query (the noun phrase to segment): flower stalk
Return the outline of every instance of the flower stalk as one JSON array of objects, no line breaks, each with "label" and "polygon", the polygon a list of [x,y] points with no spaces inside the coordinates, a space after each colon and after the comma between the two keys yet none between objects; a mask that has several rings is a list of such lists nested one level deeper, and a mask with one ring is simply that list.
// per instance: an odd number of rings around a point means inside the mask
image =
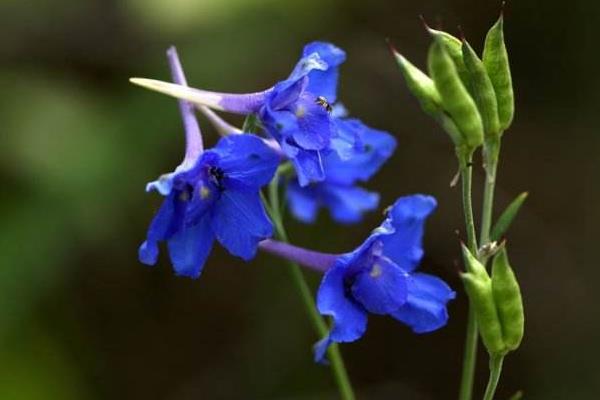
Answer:
[{"label": "flower stalk", "polygon": [[[478,338],[478,328],[474,310],[472,306],[469,306],[465,344],[463,359],[463,365],[459,397],[460,400],[470,400],[472,396],[472,391],[476,365]],[[461,158],[459,153],[459,157],[462,191],[463,212],[465,220],[465,226],[467,237],[467,243],[468,247],[471,252],[477,252],[477,243],[475,225],[472,204],[472,153],[466,156]]]},{"label": "flower stalk", "polygon": [[495,356],[491,356],[490,361],[490,374],[484,397],[484,400],[493,400],[496,389],[498,385],[502,369],[504,357],[503,355],[499,355]]},{"label": "flower stalk", "polygon": [[[310,288],[298,263],[288,259],[289,270],[292,279],[299,293],[306,310],[315,330],[319,337],[327,336],[329,329],[323,317],[318,313],[314,299]],[[333,373],[341,399],[346,400],[354,400],[355,396],[338,344],[333,343],[328,350],[328,355]],[[279,174],[277,174],[268,187],[268,194],[269,202],[268,211],[275,227],[275,236],[282,242],[279,246],[284,245],[289,242],[288,236],[283,223],[282,208],[280,200]],[[261,249],[277,254],[278,249],[275,242],[265,241],[261,243]],[[318,268],[326,268],[327,262],[327,255],[321,255],[323,262]],[[329,261],[332,262],[336,257],[332,255]],[[298,261],[303,257],[298,257]],[[290,250],[291,247],[285,250]]]}]

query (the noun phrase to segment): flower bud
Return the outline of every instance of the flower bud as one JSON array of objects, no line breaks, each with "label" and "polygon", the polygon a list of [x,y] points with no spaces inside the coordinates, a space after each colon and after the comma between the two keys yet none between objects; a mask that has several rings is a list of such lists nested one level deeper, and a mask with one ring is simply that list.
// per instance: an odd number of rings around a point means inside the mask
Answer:
[{"label": "flower bud", "polygon": [[485,268],[471,253],[463,244],[463,256],[468,272],[461,275],[471,306],[474,310],[479,328],[480,335],[486,348],[491,355],[501,355],[506,353],[506,346],[504,342],[502,328],[496,306],[493,291],[492,282]]},{"label": "flower bud", "polygon": [[468,76],[469,82],[467,86],[477,106],[482,119],[485,139],[488,140],[497,141],[500,133],[498,110],[498,106],[495,93],[494,88],[483,63],[476,53],[466,40],[462,43],[462,53]]},{"label": "flower bud", "polygon": [[524,312],[522,299],[518,282],[508,260],[506,249],[502,248],[500,252],[496,255],[493,261],[492,272],[492,290],[498,314],[502,328],[504,342],[508,351],[512,351],[518,348],[524,333]]},{"label": "flower bud", "polygon": [[503,25],[503,18],[501,15],[497,22],[489,31],[486,37],[483,55],[483,63],[492,82],[497,100],[500,127],[501,131],[506,130],[510,125],[513,119],[514,113],[514,97],[511,74],[508,56],[504,40]]},{"label": "flower bud", "polygon": [[481,117],[473,99],[468,92],[460,78],[456,67],[448,53],[447,46],[439,36],[434,39],[429,51],[428,62],[430,75],[434,82],[435,86],[441,97],[443,108],[450,116],[458,128],[462,136],[462,142],[457,144],[457,147],[466,147],[470,149],[474,149],[480,146],[483,141],[483,127]]}]

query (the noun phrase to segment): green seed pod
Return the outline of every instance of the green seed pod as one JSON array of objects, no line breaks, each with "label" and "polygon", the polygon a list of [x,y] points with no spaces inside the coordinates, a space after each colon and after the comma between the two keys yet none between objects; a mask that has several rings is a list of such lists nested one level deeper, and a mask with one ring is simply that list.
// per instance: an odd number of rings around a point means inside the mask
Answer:
[{"label": "green seed pod", "polygon": [[431,115],[436,117],[442,112],[441,99],[440,95],[437,90],[433,81],[428,76],[415,66],[399,53],[392,48],[392,52],[406,81],[408,87],[412,93],[420,103],[424,111]]},{"label": "green seed pod", "polygon": [[450,34],[444,31],[432,29],[426,26],[427,31],[435,38],[438,38],[442,40],[446,46],[447,53],[453,61],[456,67],[458,73],[463,83],[466,85],[469,79],[467,69],[463,58],[462,49],[462,44],[461,40]]},{"label": "green seed pod", "polygon": [[504,342],[502,328],[494,300],[492,284],[491,280],[485,268],[471,253],[463,244],[463,256],[468,272],[461,275],[470,303],[475,313],[481,337],[484,344],[490,355],[500,355],[506,353],[506,346]]},{"label": "green seed pod", "polygon": [[505,45],[503,29],[503,18],[501,15],[497,22],[489,31],[486,37],[483,55],[483,62],[493,85],[497,99],[499,120],[501,132],[505,130],[510,126],[513,119],[514,113],[514,97],[511,74],[507,50]]},{"label": "green seed pod", "polygon": [[502,327],[504,341],[508,350],[514,350],[518,348],[523,337],[524,331],[524,309],[519,284],[511,267],[508,260],[506,249],[504,247],[495,257],[493,261],[492,272],[492,290],[498,313]]},{"label": "green seed pod", "polygon": [[430,74],[441,97],[444,110],[451,116],[463,137],[463,144],[474,150],[483,143],[483,127],[480,115],[474,101],[463,84],[458,74],[457,69],[454,63],[447,52],[446,47],[442,39],[436,37],[429,50],[428,63]]},{"label": "green seed pod", "polygon": [[483,63],[466,40],[462,44],[462,54],[469,78],[468,88],[477,106],[481,116],[483,125],[485,138],[488,140],[497,140],[500,133],[500,129],[498,111],[498,107],[494,88]]}]

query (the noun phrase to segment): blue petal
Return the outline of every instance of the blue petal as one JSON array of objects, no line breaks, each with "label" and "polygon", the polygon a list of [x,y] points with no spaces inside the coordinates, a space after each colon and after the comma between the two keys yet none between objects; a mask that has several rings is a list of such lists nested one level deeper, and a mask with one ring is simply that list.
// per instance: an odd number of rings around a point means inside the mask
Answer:
[{"label": "blue petal", "polygon": [[334,103],[337,98],[337,86],[339,74],[339,65],[345,61],[346,55],[344,51],[330,43],[320,42],[312,42],[304,47],[303,56],[306,57],[314,53],[318,54],[320,58],[326,62],[328,68],[325,70],[313,70],[309,75],[310,82],[307,90],[316,95],[324,96],[329,102]]},{"label": "blue petal", "polygon": [[314,189],[310,186],[304,187],[305,188],[300,187],[298,183],[294,181],[289,183],[286,194],[289,206],[290,206],[290,211],[295,218],[305,223],[312,223],[316,220],[318,208],[319,207]]},{"label": "blue petal", "polygon": [[448,314],[446,305],[448,301],[455,298],[455,292],[442,280],[434,276],[421,273],[416,273],[411,275],[408,281],[408,298],[407,303],[398,310],[392,314],[393,317],[410,326],[415,333],[427,333],[438,329],[446,325],[448,318]]},{"label": "blue petal", "polygon": [[214,236],[210,226],[210,219],[205,216],[199,220],[195,225],[187,226],[180,230],[168,240],[168,248],[173,267],[177,275],[198,278],[203,268],[205,262],[213,246]]},{"label": "blue petal", "polygon": [[298,123],[298,129],[293,133],[293,137],[298,146],[304,149],[311,150],[323,150],[329,146],[332,133],[332,126],[330,117],[327,111],[320,105],[315,102],[315,98],[311,96],[302,96],[295,105],[295,113]]},{"label": "blue petal", "polygon": [[317,185],[326,185],[325,192],[325,204],[329,209],[333,219],[337,222],[349,224],[359,222],[366,211],[370,211],[376,209],[379,203],[379,195],[356,186],[346,186],[330,184],[324,182]]},{"label": "blue petal", "polygon": [[258,188],[267,184],[271,181],[278,166],[280,160],[278,155],[260,139],[255,136],[247,134],[240,135],[230,135],[221,139],[212,151],[219,155],[218,166],[223,169],[227,180],[232,180],[245,186],[253,188]]},{"label": "blue petal", "polygon": [[406,302],[407,296],[407,274],[390,260],[385,257],[374,257],[367,269],[360,272],[355,276],[352,291],[354,298],[370,312],[383,315],[391,313],[397,310]]},{"label": "blue petal", "polygon": [[[325,174],[323,168],[322,160],[320,152],[316,151],[306,150],[299,149],[291,161],[293,162],[297,175],[300,186],[307,186],[309,183],[323,181],[325,178]],[[284,152],[287,153],[286,146],[283,146]]]},{"label": "blue petal", "polygon": [[328,208],[333,219],[337,222],[345,224],[355,223],[361,220],[364,212],[375,209],[379,202],[379,194],[370,192],[360,187],[346,186],[331,184],[326,180],[323,182],[318,182],[301,188],[295,180],[288,185],[287,194],[291,212],[294,217],[303,222],[308,223],[313,223],[316,219],[317,214],[319,207],[324,207]]},{"label": "blue petal", "polygon": [[[329,154],[324,163],[327,174],[328,180],[342,184],[352,184],[359,180],[366,181],[375,174],[394,152],[396,145],[396,139],[387,132],[371,129],[358,120],[346,120],[334,119],[339,137],[334,143],[335,152]],[[349,142],[354,144],[352,157],[347,156]]]},{"label": "blue petal", "polygon": [[329,68],[336,67],[343,63],[346,59],[346,54],[343,50],[336,46],[331,43],[325,42],[315,41],[306,45],[303,50],[303,55],[304,57],[308,56],[313,53],[317,53],[321,59],[325,61]]},{"label": "blue petal", "polygon": [[266,213],[257,191],[226,190],[221,194],[221,198],[215,203],[212,212],[212,227],[218,240],[230,253],[249,261],[255,256],[258,242],[271,236],[273,227]]},{"label": "blue petal", "polygon": [[345,279],[346,268],[342,257],[325,275],[320,285],[317,296],[317,305],[319,312],[323,315],[331,316],[333,319],[333,326],[329,334],[329,340],[336,342],[349,342],[357,340],[364,334],[367,324],[367,314],[365,310],[353,300],[346,296]]},{"label": "blue petal", "polygon": [[149,191],[155,190],[162,195],[166,196],[170,194],[173,188],[173,180],[176,173],[167,173],[169,174],[164,174],[160,176],[157,180],[150,182],[146,185],[146,192],[151,192]]},{"label": "blue petal", "polygon": [[138,253],[139,261],[147,265],[154,265],[156,264],[159,251],[158,242],[166,239],[172,235],[180,224],[182,215],[178,211],[176,195],[171,193],[163,202],[159,210],[153,219],[148,230],[146,241],[140,247]]},{"label": "blue petal", "polygon": [[327,364],[327,362],[325,359],[326,353],[330,345],[333,343],[329,335],[328,335],[313,345],[313,358],[316,363]]},{"label": "blue petal", "polygon": [[436,202],[434,198],[430,196],[420,195],[413,195],[399,198],[396,202],[388,211],[388,220],[385,222],[389,224],[394,228],[394,234],[382,236],[381,239],[384,245],[384,255],[396,263],[399,267],[408,272],[413,271],[418,265],[423,257],[422,240],[424,229],[425,220],[436,207]]},{"label": "blue petal", "polygon": [[332,137],[330,142],[330,148],[334,151],[337,156],[336,162],[339,158],[339,161],[346,161],[350,159],[355,156],[357,152],[354,139],[348,140],[347,138],[337,135],[336,137]]},{"label": "blue petal", "polygon": [[326,61],[322,59],[318,53],[313,52],[302,57],[295,66],[294,69],[290,75],[286,80],[282,82],[293,83],[299,80],[306,78],[306,85],[309,81],[308,75],[315,72],[320,71],[326,71],[330,68]]},{"label": "blue petal", "polygon": [[277,111],[285,109],[289,109],[290,106],[297,101],[300,96],[305,90],[308,84],[308,78],[301,76],[294,79],[290,78],[275,85],[272,93],[267,98],[264,109],[268,112],[271,111]]}]

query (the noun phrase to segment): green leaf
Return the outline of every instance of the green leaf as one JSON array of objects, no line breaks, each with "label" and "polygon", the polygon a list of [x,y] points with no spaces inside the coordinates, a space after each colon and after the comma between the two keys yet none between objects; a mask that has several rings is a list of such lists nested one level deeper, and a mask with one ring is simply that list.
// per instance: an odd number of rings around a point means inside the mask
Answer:
[{"label": "green leaf", "polygon": [[261,126],[260,122],[256,114],[249,114],[244,121],[242,128],[243,133],[257,133]]},{"label": "green leaf", "polygon": [[490,237],[491,241],[497,241],[503,236],[510,226],[524,202],[528,196],[528,192],[523,192],[513,200],[501,215],[498,219],[492,230]]}]

